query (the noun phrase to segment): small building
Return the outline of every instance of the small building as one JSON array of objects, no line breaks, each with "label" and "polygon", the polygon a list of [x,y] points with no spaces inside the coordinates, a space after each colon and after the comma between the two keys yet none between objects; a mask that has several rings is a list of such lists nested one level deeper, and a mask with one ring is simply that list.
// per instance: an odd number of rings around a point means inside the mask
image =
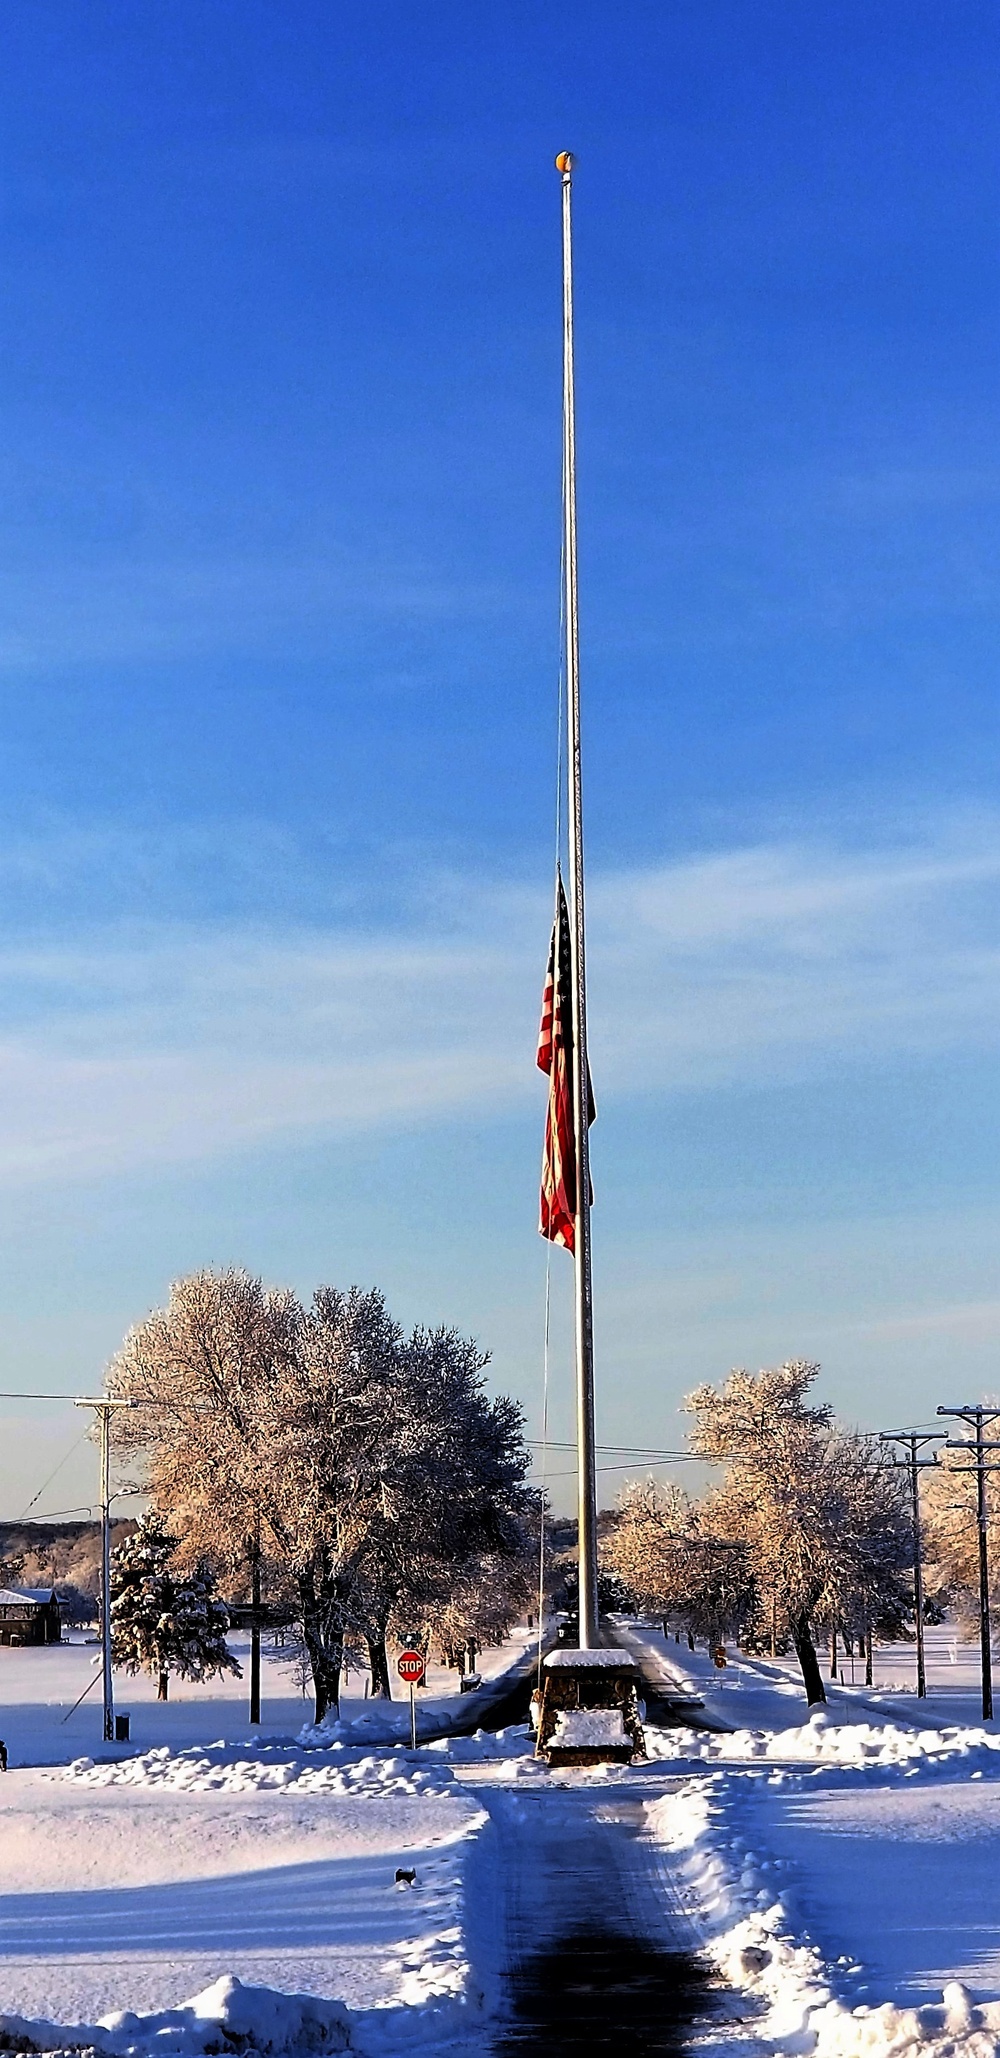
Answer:
[{"label": "small building", "polygon": [[0,1589],[0,1644],[15,1647],[50,1645],[61,1641],[62,1623],[55,1589],[34,1589],[9,1587]]}]

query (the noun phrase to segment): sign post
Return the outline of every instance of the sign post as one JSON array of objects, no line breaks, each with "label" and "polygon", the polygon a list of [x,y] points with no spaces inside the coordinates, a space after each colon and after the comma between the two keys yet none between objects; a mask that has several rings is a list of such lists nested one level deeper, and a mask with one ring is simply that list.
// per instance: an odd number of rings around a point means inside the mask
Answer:
[{"label": "sign post", "polygon": [[409,1685],[410,1710],[411,1749],[417,1749],[416,1714],[414,1692],[416,1685],[424,1678],[425,1662],[422,1653],[413,1649],[406,1649],[398,1656],[397,1669],[399,1676]]}]

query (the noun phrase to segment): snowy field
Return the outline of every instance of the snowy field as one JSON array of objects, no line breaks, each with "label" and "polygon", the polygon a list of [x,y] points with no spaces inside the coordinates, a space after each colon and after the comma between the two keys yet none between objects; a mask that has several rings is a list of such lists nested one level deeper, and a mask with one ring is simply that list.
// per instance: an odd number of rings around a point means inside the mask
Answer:
[{"label": "snowy field", "polygon": [[[839,1657],[837,1682],[830,1678],[827,1654],[820,1650],[821,1669],[828,1700],[839,1721],[866,1720],[874,1713],[937,1725],[981,1722],[981,1680],[979,1647],[962,1641],[949,1625],[929,1626],[924,1635],[928,1695],[922,1704],[916,1699],[916,1660],[914,1644],[895,1644],[875,1647],[872,1688],[864,1687],[864,1661]],[[764,1726],[772,1726],[781,1701],[787,1702],[785,1721],[793,1722],[802,1703],[801,1673],[793,1656],[773,1660],[743,1658],[729,1646],[725,1671],[717,1671],[703,1645],[694,1653],[652,1628],[638,1629],[624,1617],[621,1626],[625,1637],[638,1634],[643,1645],[660,1656],[680,1680],[706,1698],[706,1706],[732,1727],[755,1726],[759,1709]],[[1000,1659],[994,1661],[994,1698],[1000,1710]]]},{"label": "snowy field", "polygon": [[[103,1747],[98,1707],[61,1720],[87,1679],[93,1648],[0,1653],[4,1728],[14,1768],[0,1786],[0,2044],[7,2050],[97,2049],[112,2055],[249,2051],[490,2052],[522,1936],[608,1907],[625,1908],[644,1937],[694,1940],[712,1959],[731,1999],[693,2041],[707,2053],[816,2053],[818,2058],[989,2058],[1000,2049],[1000,1729],[979,1723],[974,1654],[932,1631],[932,1697],[922,1705],[906,1690],[910,1651],[881,1653],[875,1691],[845,1687],[825,1715],[809,1720],[789,1668],[760,1661],[731,1664],[723,1676],[651,1629],[640,1632],[664,1664],[678,1665],[730,1732],[650,1730],[646,1766],[550,1774],[535,1762],[523,1731],[443,1740],[411,1753],[386,1728],[406,1714],[351,1700],[339,1729],[319,1739],[290,1669],[266,1662],[264,1725],[249,1732],[243,1683],[182,1690],[163,1708],[143,1682],[118,1681],[118,1699],[134,1716],[131,1747]],[[455,1693],[455,1675],[437,1675],[422,1702],[426,1720]],[[524,1638],[490,1657],[494,1671],[520,1656]]]},{"label": "snowy field", "polygon": [[[56,1763],[96,1750],[113,1755],[116,1747],[103,1745],[99,1645],[78,1637],[57,1646],[20,1651],[0,1646],[0,1732],[7,1744],[11,1766]],[[227,1677],[200,1685],[171,1679],[168,1703],[157,1702],[155,1682],[147,1675],[115,1674],[115,1710],[131,1715],[131,1738],[123,1753],[162,1744],[177,1748],[198,1742],[239,1739],[250,1734],[247,1718],[249,1639],[233,1636],[229,1646],[243,1669],[244,1678]],[[296,1735],[311,1717],[312,1697],[302,1686],[293,1660],[265,1647],[262,1653],[262,1736]],[[428,1727],[458,1699],[458,1674],[433,1664],[428,1668],[427,1687],[417,1693],[418,1716]],[[346,1722],[385,1736],[388,1710],[364,1698],[364,1675],[350,1674],[340,1708]],[[484,1653],[478,1668],[485,1681],[506,1670],[533,1641],[524,1630],[502,1648]],[[401,1740],[409,1734],[408,1701],[399,1682],[395,1685],[399,1697],[387,1719]],[[89,1686],[85,1699],[73,1713],[73,1705]]]}]

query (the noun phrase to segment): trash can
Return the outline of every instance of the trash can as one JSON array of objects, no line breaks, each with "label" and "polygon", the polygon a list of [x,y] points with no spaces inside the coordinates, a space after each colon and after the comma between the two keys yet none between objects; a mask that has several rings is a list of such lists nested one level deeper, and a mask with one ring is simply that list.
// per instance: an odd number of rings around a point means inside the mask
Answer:
[{"label": "trash can", "polygon": [[128,1742],[130,1738],[130,1713],[115,1713],[115,1742],[120,1743]]}]

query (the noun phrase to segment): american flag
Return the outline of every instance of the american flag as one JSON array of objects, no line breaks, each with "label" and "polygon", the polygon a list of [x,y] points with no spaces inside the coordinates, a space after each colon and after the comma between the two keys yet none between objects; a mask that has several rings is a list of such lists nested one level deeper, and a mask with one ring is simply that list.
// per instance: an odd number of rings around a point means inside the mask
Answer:
[{"label": "american flag", "polygon": [[[549,1095],[543,1152],[539,1230],[543,1237],[574,1251],[577,1190],[576,1150],[573,1117],[573,1023],[569,916],[561,875],[557,882],[556,909],[544,989],[537,1059],[538,1068],[549,1075]],[[588,1069],[588,1128],[595,1118],[596,1110]]]}]

